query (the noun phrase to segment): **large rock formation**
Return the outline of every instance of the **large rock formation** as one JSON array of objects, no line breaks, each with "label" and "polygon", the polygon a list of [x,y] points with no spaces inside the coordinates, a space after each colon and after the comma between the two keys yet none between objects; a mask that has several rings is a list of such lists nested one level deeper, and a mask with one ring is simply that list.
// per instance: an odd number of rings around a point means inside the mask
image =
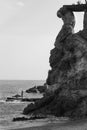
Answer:
[{"label": "large rock formation", "polygon": [[51,114],[57,116],[66,116],[70,117],[75,118],[87,117],[87,13],[85,10],[84,15],[83,30],[78,32],[79,33],[74,33],[75,18],[73,13],[74,12],[70,10],[65,6],[64,6],[57,12],[57,16],[63,20],[64,24],[61,30],[57,36],[55,41],[54,48],[51,50],[49,62],[50,62],[51,70],[49,70],[48,77],[46,82],[48,87],[47,94],[45,94],[44,98],[43,98],[34,104],[32,104],[26,107],[23,112],[24,114],[28,114],[32,113],[37,115],[38,114]]}]

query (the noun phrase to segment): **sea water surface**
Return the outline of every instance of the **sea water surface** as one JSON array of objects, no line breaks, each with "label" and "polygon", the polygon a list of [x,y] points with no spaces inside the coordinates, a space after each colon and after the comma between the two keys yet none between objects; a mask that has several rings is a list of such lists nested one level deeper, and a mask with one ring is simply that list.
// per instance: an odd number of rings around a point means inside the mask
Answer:
[{"label": "sea water surface", "polygon": [[0,130],[4,130],[16,128],[27,127],[25,126],[33,125],[31,121],[29,125],[29,122],[12,122],[13,117],[23,116],[22,113],[23,109],[30,103],[28,102],[24,102],[16,101],[10,102],[6,102],[6,98],[9,97],[13,96],[17,94],[21,94],[22,89],[24,92],[24,97],[32,98],[36,98],[41,97],[44,95],[37,93],[39,94],[27,94],[25,91],[25,90],[30,88],[36,85],[41,85],[45,83],[45,81],[29,80],[0,80]]}]

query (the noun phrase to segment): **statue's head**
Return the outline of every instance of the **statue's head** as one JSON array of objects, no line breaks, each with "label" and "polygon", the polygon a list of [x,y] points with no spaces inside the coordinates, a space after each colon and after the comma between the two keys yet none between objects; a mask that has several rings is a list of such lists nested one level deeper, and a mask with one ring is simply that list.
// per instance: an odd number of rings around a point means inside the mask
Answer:
[{"label": "statue's head", "polygon": [[62,19],[64,23],[64,24],[71,25],[73,28],[75,25],[75,17],[73,12],[69,10],[65,7],[63,5],[62,9],[61,7],[59,11],[58,9],[57,15],[59,18],[63,18]]}]

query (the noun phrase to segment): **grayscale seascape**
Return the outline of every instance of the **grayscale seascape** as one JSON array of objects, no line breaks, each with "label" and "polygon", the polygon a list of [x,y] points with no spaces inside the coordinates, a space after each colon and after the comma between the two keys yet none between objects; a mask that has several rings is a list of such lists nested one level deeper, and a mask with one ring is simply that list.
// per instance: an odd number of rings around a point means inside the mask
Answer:
[{"label": "grayscale seascape", "polygon": [[87,130],[87,0],[79,0],[81,1],[73,0],[60,0],[62,1],[55,0],[53,1],[49,0],[45,1],[37,0],[0,0],[0,130]]}]

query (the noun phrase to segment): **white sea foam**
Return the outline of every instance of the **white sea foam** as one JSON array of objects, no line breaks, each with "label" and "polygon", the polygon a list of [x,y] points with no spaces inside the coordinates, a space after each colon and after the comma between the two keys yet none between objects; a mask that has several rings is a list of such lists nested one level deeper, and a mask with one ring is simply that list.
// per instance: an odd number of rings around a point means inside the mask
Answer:
[{"label": "white sea foam", "polygon": [[4,101],[9,104],[11,103],[14,104],[21,103],[25,103],[20,101],[15,100],[13,101]]},{"label": "white sea foam", "polygon": [[0,104],[1,103],[14,104],[25,103],[27,102],[23,102],[16,100],[12,101],[0,100]]},{"label": "white sea foam", "polygon": [[6,101],[1,99],[0,102],[1,103],[5,103]]}]

